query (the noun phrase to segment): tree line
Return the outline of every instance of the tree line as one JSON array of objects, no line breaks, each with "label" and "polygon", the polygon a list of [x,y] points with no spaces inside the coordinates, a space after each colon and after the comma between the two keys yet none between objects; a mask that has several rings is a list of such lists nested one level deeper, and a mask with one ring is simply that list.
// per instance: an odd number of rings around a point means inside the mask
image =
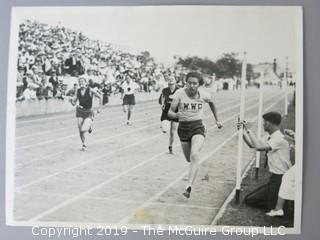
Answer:
[{"label": "tree line", "polygon": [[[200,71],[203,73],[210,75],[215,74],[217,78],[228,78],[239,79],[241,76],[242,63],[237,57],[237,53],[225,53],[219,58],[215,62],[207,58],[200,58],[196,56],[189,57],[183,58],[179,57],[177,64],[182,66],[193,71]],[[255,78],[252,65],[253,64],[247,63],[247,80]]]}]

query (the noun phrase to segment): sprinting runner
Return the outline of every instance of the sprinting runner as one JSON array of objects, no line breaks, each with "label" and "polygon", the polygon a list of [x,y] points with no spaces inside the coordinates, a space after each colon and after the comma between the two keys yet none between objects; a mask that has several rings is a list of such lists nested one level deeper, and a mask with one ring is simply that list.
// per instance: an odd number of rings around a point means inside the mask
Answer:
[{"label": "sprinting runner", "polygon": [[174,136],[175,132],[176,132],[178,119],[173,119],[168,116],[168,111],[169,111],[172,100],[172,96],[178,89],[177,85],[176,87],[176,82],[174,77],[170,77],[166,75],[165,76],[165,77],[168,82],[168,87],[163,89],[159,99],[159,103],[162,107],[161,124],[162,131],[165,133],[169,130],[169,126],[170,128],[169,145],[168,150],[169,148],[169,153],[172,154],[173,153],[172,149],[172,145],[174,140]]},{"label": "sprinting runner", "polygon": [[127,112],[127,119],[126,123],[127,125],[131,125],[130,119],[132,114],[133,108],[133,107],[135,104],[135,94],[134,96],[135,90],[139,88],[138,84],[132,81],[132,78],[129,72],[125,73],[125,81],[122,83],[121,88],[121,98],[123,98],[123,111],[126,112]]},{"label": "sprinting runner", "polygon": [[217,111],[210,95],[205,90],[200,88],[204,83],[203,79],[200,73],[196,72],[189,72],[186,77],[186,87],[177,91],[174,95],[168,114],[169,117],[179,119],[178,133],[181,143],[182,149],[186,159],[190,164],[188,178],[188,183],[185,191],[183,194],[186,198],[190,197],[191,190],[197,175],[200,161],[200,151],[204,143],[205,135],[205,128],[202,122],[204,103],[208,103],[215,118],[217,127],[222,129],[222,123],[218,119]]},{"label": "sprinting runner", "polygon": [[87,85],[86,82],[85,78],[81,77],[79,79],[79,89],[78,89],[74,99],[70,101],[74,106],[78,100],[79,104],[76,109],[76,115],[78,122],[78,126],[81,142],[82,140],[82,146],[81,151],[85,151],[87,147],[86,140],[86,136],[85,136],[87,132],[91,133],[92,130],[91,127],[93,121],[94,115],[92,107],[93,100],[93,96],[95,96],[101,99],[101,96]]}]

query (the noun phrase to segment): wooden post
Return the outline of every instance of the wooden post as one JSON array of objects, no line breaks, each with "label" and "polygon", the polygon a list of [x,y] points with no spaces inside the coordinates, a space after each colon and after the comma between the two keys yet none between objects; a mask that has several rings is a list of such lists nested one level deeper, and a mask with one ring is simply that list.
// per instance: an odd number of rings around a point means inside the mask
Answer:
[{"label": "wooden post", "polygon": [[[238,157],[237,164],[236,185],[236,203],[239,203],[240,199],[241,183],[242,162],[243,144],[243,127],[241,127],[238,134]],[[240,112],[239,121],[244,121],[245,103],[245,94],[246,74],[246,64],[247,66],[246,59],[246,52],[244,52],[244,56],[242,64],[241,81],[241,91],[240,108]]]}]

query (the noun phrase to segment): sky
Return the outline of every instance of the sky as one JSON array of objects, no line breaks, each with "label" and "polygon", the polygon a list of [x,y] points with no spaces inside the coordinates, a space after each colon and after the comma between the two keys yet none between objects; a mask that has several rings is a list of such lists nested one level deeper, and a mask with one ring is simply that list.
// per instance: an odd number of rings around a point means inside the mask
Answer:
[{"label": "sky", "polygon": [[302,9],[298,7],[247,7],[203,6],[170,6],[126,7],[117,7],[19,7],[14,9],[15,14],[21,21],[25,19],[35,20],[52,25],[60,25],[82,32],[90,38],[131,47],[138,50],[147,50],[160,62],[172,62],[175,55],[183,57],[190,56],[207,57],[214,61],[224,53],[234,52],[239,53],[239,58],[243,58],[241,53],[246,52],[248,62],[254,63],[265,62],[272,62],[275,57],[279,63],[284,62],[287,55],[292,63],[302,48]]}]

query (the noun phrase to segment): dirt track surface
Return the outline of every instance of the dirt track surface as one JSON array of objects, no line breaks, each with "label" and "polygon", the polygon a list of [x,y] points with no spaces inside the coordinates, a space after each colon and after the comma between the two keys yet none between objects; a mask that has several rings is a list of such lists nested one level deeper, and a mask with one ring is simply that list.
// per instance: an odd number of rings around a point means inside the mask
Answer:
[{"label": "dirt track surface", "polygon": [[[181,196],[187,183],[188,164],[182,154],[178,137],[176,135],[173,155],[167,154],[168,136],[160,131],[160,107],[156,100],[137,104],[133,113],[132,126],[125,125],[125,116],[120,107],[105,108],[95,117],[93,133],[88,136],[88,151],[80,152],[81,145],[76,124],[75,113],[70,113],[18,119],[16,123],[16,136],[14,176],[14,206],[13,220],[17,222],[43,222],[133,224],[162,224],[205,225],[210,224],[235,185],[238,144],[238,137],[235,125],[239,114],[240,92],[236,91],[215,93],[215,103],[218,109],[220,119],[224,124],[224,128],[220,130],[216,128],[213,116],[206,107],[204,122],[208,129],[205,144],[202,150],[202,161],[198,177],[189,200]],[[271,88],[264,91],[264,109],[282,111],[284,107],[283,94],[278,88]],[[258,91],[253,89],[246,92],[246,119],[256,119],[258,111]],[[253,151],[244,146],[242,170],[244,170],[253,155]],[[209,181],[201,180],[209,172]]]}]

